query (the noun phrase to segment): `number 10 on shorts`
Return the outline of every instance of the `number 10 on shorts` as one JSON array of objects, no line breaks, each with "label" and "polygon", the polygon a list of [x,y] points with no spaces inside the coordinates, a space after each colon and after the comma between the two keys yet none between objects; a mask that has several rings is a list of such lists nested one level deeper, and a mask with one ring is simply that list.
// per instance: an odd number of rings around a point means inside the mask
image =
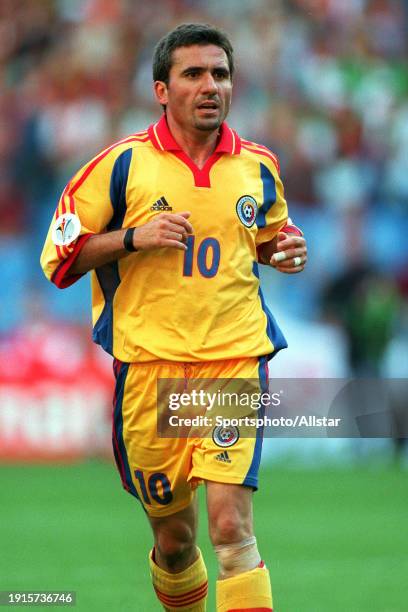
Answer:
[{"label": "number 10 on shorts", "polygon": [[150,475],[146,481],[144,473],[140,470],[135,470],[134,474],[138,481],[143,499],[146,504],[151,505],[153,500],[162,505],[167,505],[172,501],[173,497],[170,481],[164,473],[157,472]]}]

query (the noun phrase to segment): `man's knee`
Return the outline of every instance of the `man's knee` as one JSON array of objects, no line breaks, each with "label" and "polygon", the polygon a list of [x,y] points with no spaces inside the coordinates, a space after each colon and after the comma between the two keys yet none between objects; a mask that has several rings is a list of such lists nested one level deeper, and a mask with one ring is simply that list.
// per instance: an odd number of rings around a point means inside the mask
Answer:
[{"label": "man's knee", "polygon": [[254,569],[259,564],[260,560],[255,538],[253,534],[252,509],[252,490],[242,486],[208,482],[207,487],[207,499],[210,537],[219,563],[219,575],[221,579]]},{"label": "man's knee", "polygon": [[196,532],[196,519],[194,511],[184,511],[174,515],[160,519],[151,519],[151,523],[154,534],[155,546],[155,561],[164,569],[168,571],[181,571],[195,560],[197,553],[195,544]]},{"label": "man's knee", "polygon": [[194,538],[188,536],[188,529],[182,538],[175,536],[164,531],[160,531],[156,534],[155,541],[155,545],[156,557],[164,561],[167,568],[176,570],[189,564],[188,562],[195,550],[195,545]]},{"label": "man's knee", "polygon": [[209,528],[211,541],[214,546],[228,545],[244,540],[252,535],[252,522],[249,517],[243,517],[239,511],[230,508],[224,512],[221,511],[214,520],[210,522]]},{"label": "man's knee", "polygon": [[244,517],[238,512],[232,511],[219,514],[216,522],[210,526],[210,534],[219,565],[219,576],[221,580],[243,572],[249,571],[255,568],[259,563],[261,559],[257,548],[256,539],[252,533],[252,522],[249,517]]}]

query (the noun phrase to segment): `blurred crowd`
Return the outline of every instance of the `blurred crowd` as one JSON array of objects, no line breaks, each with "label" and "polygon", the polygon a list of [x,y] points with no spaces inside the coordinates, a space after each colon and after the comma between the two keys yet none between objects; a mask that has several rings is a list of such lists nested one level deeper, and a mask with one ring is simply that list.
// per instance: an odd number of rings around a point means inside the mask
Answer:
[{"label": "blurred crowd", "polygon": [[[154,0],[1,0],[0,9],[0,255],[3,293],[0,306],[0,332],[20,323],[27,310],[27,294],[41,298],[54,317],[84,320],[88,306],[74,287],[70,299],[49,290],[38,268],[39,253],[58,194],[72,174],[106,145],[155,121],[161,111],[152,96],[151,58],[154,45],[163,34],[181,22],[199,21],[216,24],[229,32],[238,58],[230,123],[244,137],[265,144],[278,154],[292,215],[309,238],[310,263],[300,282],[279,278],[269,290],[271,301],[284,290],[287,309],[297,316],[336,321],[347,330],[369,310],[369,334],[382,324],[385,345],[398,327],[406,329],[404,312],[408,291],[407,261],[408,199],[408,4],[397,0]],[[352,300],[345,281],[352,273],[363,285],[353,284],[354,310],[342,309],[336,289],[345,277],[344,300]]]}]

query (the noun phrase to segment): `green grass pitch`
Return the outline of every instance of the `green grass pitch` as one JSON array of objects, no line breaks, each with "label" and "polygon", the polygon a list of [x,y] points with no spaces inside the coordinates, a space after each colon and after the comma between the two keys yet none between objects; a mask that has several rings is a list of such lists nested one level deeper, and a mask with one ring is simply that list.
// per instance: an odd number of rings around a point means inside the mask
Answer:
[{"label": "green grass pitch", "polygon": [[[395,467],[326,468],[302,470],[275,465],[262,468],[260,490],[255,496],[255,517],[259,548],[271,572],[276,612],[402,612],[408,610],[408,473]],[[149,583],[147,555],[151,542],[151,536],[143,513],[132,497],[122,491],[114,466],[103,462],[90,462],[85,464],[64,466],[1,466],[0,577],[0,590],[75,590],[77,594],[76,610],[87,612],[161,611]],[[208,610],[214,612],[215,559],[208,542],[202,490],[199,543],[206,559],[211,583]]]}]

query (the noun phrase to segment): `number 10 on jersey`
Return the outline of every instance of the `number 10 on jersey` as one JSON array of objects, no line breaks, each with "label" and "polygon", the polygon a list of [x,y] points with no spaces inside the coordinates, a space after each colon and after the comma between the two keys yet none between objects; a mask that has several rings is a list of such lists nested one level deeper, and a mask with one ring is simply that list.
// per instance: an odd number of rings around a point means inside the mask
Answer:
[{"label": "number 10 on jersey", "polygon": [[197,267],[200,274],[206,278],[212,278],[217,274],[220,261],[220,245],[217,239],[210,237],[203,239],[196,248],[196,237],[193,235],[189,235],[186,241],[187,249],[184,254],[183,271],[184,276],[193,276],[193,264],[196,257],[197,263]]}]

